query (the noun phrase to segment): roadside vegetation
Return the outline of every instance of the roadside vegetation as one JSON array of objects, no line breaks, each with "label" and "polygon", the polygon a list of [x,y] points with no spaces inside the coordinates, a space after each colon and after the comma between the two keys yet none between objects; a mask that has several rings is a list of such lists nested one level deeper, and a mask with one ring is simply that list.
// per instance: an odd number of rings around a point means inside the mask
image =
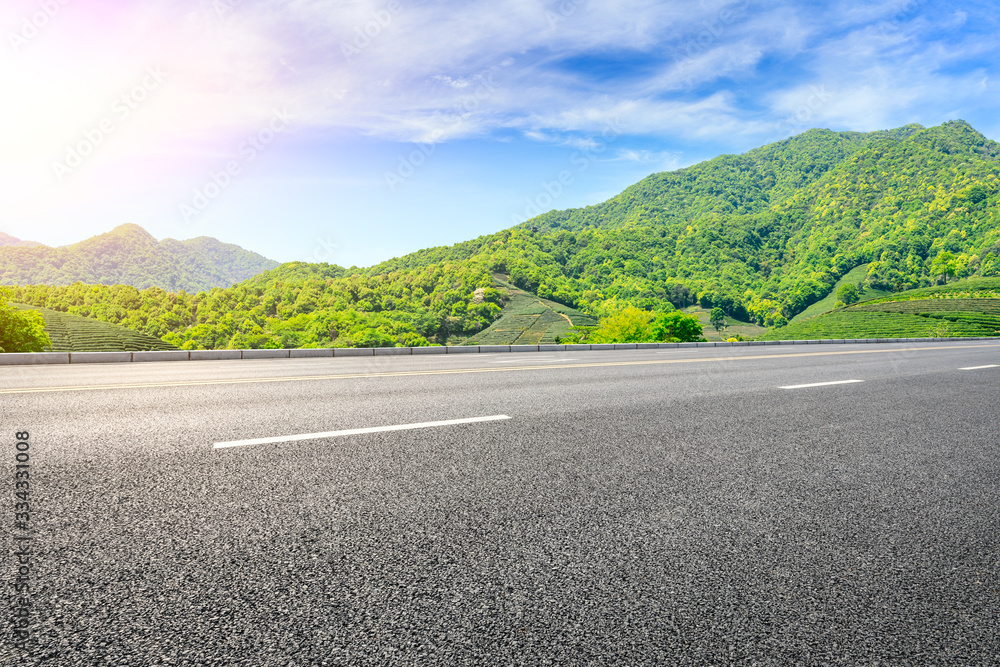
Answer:
[{"label": "roadside vegetation", "polygon": [[42,316],[34,312],[18,310],[8,302],[6,293],[0,289],[0,353],[37,352],[43,351],[51,342],[45,330],[45,326]]},{"label": "roadside vegetation", "polygon": [[760,337],[765,340],[836,339],[922,337],[971,337],[1000,336],[1000,278],[957,281],[951,284],[905,291],[842,307],[828,313],[794,322],[783,328],[770,331]]},{"label": "roadside vegetation", "polygon": [[582,327],[559,342],[566,343],[631,343],[654,342],[685,342],[704,341],[703,328],[697,317],[671,309],[652,312],[631,305],[607,303],[602,307],[605,313],[595,327],[589,328]]},{"label": "roadside vegetation", "polygon": [[479,264],[433,266],[369,277],[326,264],[288,263],[227,289],[217,288],[195,294],[167,292],[157,288],[138,290],[132,287],[74,284],[66,287],[34,286],[11,288],[19,302],[117,324],[163,340],[181,349],[247,349],[268,348],[422,346],[463,339],[489,326],[499,315],[505,295],[495,288],[491,275]]},{"label": "roadside vegetation", "polygon": [[493,275],[497,288],[504,292],[506,301],[498,319],[485,329],[463,342],[469,345],[551,344],[563,342],[578,328],[594,328],[598,322],[597,318],[553,301],[541,298],[512,286],[504,280],[505,276]]},{"label": "roadside vegetation", "polygon": [[708,341],[751,340],[765,333],[767,329],[751,322],[742,321],[726,313],[719,307],[709,309],[698,306],[690,306],[681,310],[681,312],[696,317],[703,328],[703,337]]},{"label": "roadside vegetation", "polygon": [[44,351],[65,352],[174,350],[178,348],[163,340],[116,325],[89,318],[73,315],[38,307],[19,305],[23,313],[40,316],[44,323],[45,332],[48,336],[50,342],[44,346]]}]

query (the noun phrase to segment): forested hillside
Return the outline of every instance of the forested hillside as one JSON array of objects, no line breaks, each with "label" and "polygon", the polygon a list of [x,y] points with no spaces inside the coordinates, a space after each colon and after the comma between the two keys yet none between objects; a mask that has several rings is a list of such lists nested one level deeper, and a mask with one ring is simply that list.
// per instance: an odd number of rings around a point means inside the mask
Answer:
[{"label": "forested hillside", "polygon": [[57,352],[127,351],[171,350],[175,347],[160,339],[137,332],[127,328],[91,318],[87,318],[35,306],[22,306],[21,310],[39,314],[43,318],[45,334],[50,338],[46,350]]},{"label": "forested hillside", "polygon": [[472,263],[435,265],[409,271],[369,276],[324,264],[288,263],[228,289],[216,288],[194,294],[168,292],[158,288],[139,290],[129,286],[91,286],[80,283],[63,287],[31,286],[11,289],[14,301],[106,321],[158,337],[183,349],[416,346],[459,341],[487,327],[500,314],[503,295],[493,287],[493,279],[481,264]]},{"label": "forested hillside", "polygon": [[725,156],[685,169],[651,176],[601,205],[547,213],[510,230],[446,248],[429,249],[373,267],[372,272],[475,257],[484,258],[493,270],[508,272],[517,286],[586,311],[592,303],[613,297],[650,308],[666,298],[679,308],[697,302],[704,306],[721,306],[727,313],[768,326],[779,325],[827,294],[841,275],[862,264],[869,264],[865,282],[875,289],[903,290],[953,277],[1000,274],[1000,234],[997,206],[1000,195],[1000,147],[960,120],[927,129],[914,125],[887,132],[862,133],[813,130],[739,156]]},{"label": "forested hillside", "polygon": [[595,316],[628,304],[659,313],[696,304],[704,308],[721,307],[729,317],[775,328],[829,294],[839,279],[863,264],[862,290],[896,292],[962,278],[1000,276],[1000,147],[960,120],[929,129],[914,125],[890,131],[864,133],[815,130],[736,156],[724,156],[684,169],[650,176],[601,205],[544,214],[517,227],[452,246],[424,250],[365,269],[292,263],[228,288],[194,294],[106,287],[20,288],[14,300],[117,322],[187,347],[289,347],[305,345],[412,345],[467,339],[496,320],[506,295],[494,285],[492,274],[506,274],[515,287]]},{"label": "forested hillside", "polygon": [[276,267],[278,263],[232,244],[226,244],[210,237],[201,237],[184,241],[165,239],[159,242],[138,225],[126,224],[106,233],[72,245],[56,248],[20,241],[5,235],[7,242],[0,242],[0,285],[26,285],[30,284],[67,285],[77,282],[109,285],[120,284],[143,288],[154,286],[173,291],[181,290],[194,291],[216,287],[227,287],[267,270]]}]

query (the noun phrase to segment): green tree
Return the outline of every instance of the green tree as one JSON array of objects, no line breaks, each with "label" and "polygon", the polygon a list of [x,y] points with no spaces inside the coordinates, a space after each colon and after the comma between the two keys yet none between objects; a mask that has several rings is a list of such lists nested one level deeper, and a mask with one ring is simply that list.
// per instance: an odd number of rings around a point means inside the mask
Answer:
[{"label": "green tree", "polygon": [[836,295],[837,300],[847,305],[855,303],[859,300],[860,296],[858,292],[857,287],[853,284],[847,283],[838,288]]},{"label": "green tree", "polygon": [[668,313],[661,313],[656,316],[651,327],[651,331],[654,340],[662,342],[694,342],[703,338],[703,328],[697,317],[693,315],[687,315],[678,311],[673,311]]},{"label": "green tree", "polygon": [[725,321],[725,313],[721,307],[714,307],[710,314],[710,323],[718,332],[726,326]]},{"label": "green tree", "polygon": [[44,328],[44,320],[39,313],[31,311],[17,311],[7,303],[6,296],[0,291],[0,352],[40,352],[52,344]]},{"label": "green tree", "polygon": [[653,314],[633,306],[626,306],[620,310],[600,319],[598,326],[591,335],[590,340],[597,343],[624,343],[647,342],[652,341],[652,331],[649,325]]},{"label": "green tree", "polygon": [[931,273],[936,276],[941,280],[945,281],[950,277],[954,277],[957,271],[956,258],[954,254],[943,249],[934,259],[931,266]]}]

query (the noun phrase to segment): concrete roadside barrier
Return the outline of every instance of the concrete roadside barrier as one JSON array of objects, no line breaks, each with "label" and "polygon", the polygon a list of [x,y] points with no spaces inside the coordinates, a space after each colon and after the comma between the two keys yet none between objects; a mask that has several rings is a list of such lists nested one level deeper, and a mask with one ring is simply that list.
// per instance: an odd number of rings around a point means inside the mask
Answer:
[{"label": "concrete roadside barrier", "polygon": [[332,348],[304,348],[302,349],[292,349],[289,354],[290,358],[312,358],[325,357],[330,358],[334,357]]},{"label": "concrete roadside barrier", "polygon": [[412,354],[412,348],[408,347],[381,347],[379,348],[373,348],[373,352],[374,356],[395,355],[408,355]]},{"label": "concrete roadside barrier", "polygon": [[132,352],[74,352],[69,355],[71,364],[84,363],[123,363],[132,361]]},{"label": "concrete roadside barrier", "polygon": [[190,360],[194,361],[199,360],[225,360],[242,359],[242,350],[192,350],[190,353]]},{"label": "concrete roadside barrier", "polygon": [[23,365],[46,364],[70,364],[70,354],[66,352],[53,352],[47,353],[43,352],[41,353],[6,353],[0,354],[0,364],[5,365]]},{"label": "concrete roadside barrier", "polygon": [[132,353],[132,362],[138,362],[175,361],[186,361],[190,359],[190,352],[183,350],[160,350],[156,351],[137,351]]},{"label": "concrete roadside barrier", "polygon": [[1000,337],[952,337],[947,338],[829,339],[766,341],[725,341],[676,343],[574,344],[435,346],[392,348],[325,348],[230,350],[181,350],[118,352],[76,352],[0,353],[0,366],[6,365],[149,362],[154,361],[185,361],[261,359],[353,357],[400,355],[548,352],[636,350],[774,345],[861,344],[891,343],[895,344],[985,341],[1000,342]]},{"label": "concrete roadside barrier", "polygon": [[444,346],[427,346],[425,347],[416,347],[412,348],[412,354],[416,355],[425,354],[446,354],[448,349]]},{"label": "concrete roadside barrier", "polygon": [[333,348],[333,357],[374,356],[374,348]]},{"label": "concrete roadside barrier", "polygon": [[264,359],[285,358],[289,358],[289,349],[254,349],[252,350],[242,350],[242,359]]}]

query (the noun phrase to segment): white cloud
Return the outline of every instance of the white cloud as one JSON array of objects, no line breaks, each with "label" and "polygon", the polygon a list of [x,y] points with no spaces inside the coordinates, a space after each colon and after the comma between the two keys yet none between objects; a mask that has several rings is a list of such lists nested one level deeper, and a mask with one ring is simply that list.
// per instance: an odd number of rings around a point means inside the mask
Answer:
[{"label": "white cloud", "polygon": [[623,149],[618,151],[614,159],[646,165],[653,165],[657,171],[672,171],[687,165],[682,159],[682,154],[674,151],[655,151],[643,150]]},{"label": "white cloud", "polygon": [[944,27],[951,28],[956,28],[964,26],[968,19],[968,13],[964,11],[956,11],[952,16],[951,20],[946,23]]},{"label": "white cloud", "polygon": [[[779,120],[777,126],[785,134],[819,126],[837,129],[882,129],[920,120],[927,124],[936,123],[980,107],[987,89],[988,73],[981,67],[952,72],[950,67],[988,58],[985,43],[958,33],[953,40],[944,40],[938,33],[943,26],[906,13],[907,20],[896,20],[888,31],[883,23],[865,25],[818,45],[807,55],[808,76],[806,82],[775,90],[767,98],[771,114]],[[896,15],[908,9],[903,5]]]},{"label": "white cloud", "polygon": [[[130,140],[108,144],[107,159],[123,162],[150,154],[208,156],[225,152],[277,108],[293,106],[300,127],[344,129],[391,140],[437,142],[515,128],[528,138],[582,145],[615,124],[629,134],[712,139],[768,133],[792,116],[806,123],[851,127],[890,123],[925,106],[933,108],[987,93],[986,73],[944,74],[944,65],[994,57],[996,46],[984,40],[927,41],[927,30],[957,30],[971,20],[967,11],[948,11],[946,21],[931,21],[920,0],[810,6],[786,1],[765,6],[750,2],[631,0],[605,4],[591,0],[479,0],[415,4],[401,0],[233,2],[221,16],[204,0],[161,0],[110,9],[100,19],[71,4],[15,57],[0,58],[0,82],[28,103],[0,107],[0,121],[6,129],[0,148],[11,162],[0,173],[13,178],[16,165],[48,160],[93,123],[147,65],[160,65],[169,81],[122,132]],[[577,57],[626,59],[632,54],[649,62],[647,72],[618,76],[566,65]],[[35,4],[21,0],[0,12],[0,25],[14,25]],[[837,92],[832,100],[803,114],[811,85]]]}]

